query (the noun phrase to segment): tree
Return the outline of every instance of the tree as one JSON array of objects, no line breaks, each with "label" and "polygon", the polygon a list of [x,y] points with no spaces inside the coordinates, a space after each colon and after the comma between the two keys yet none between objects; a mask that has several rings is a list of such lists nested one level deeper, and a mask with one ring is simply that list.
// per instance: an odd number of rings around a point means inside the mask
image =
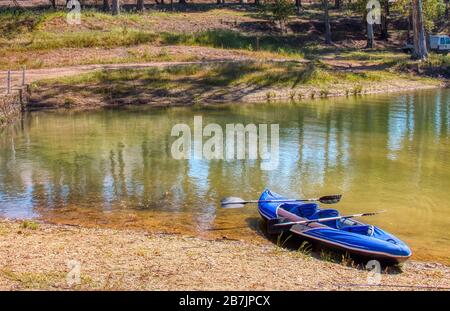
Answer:
[{"label": "tree", "polygon": [[413,32],[413,39],[414,43],[413,56],[414,58],[422,60],[428,58],[428,53],[426,45],[425,34],[425,30],[424,25],[422,0],[412,0],[412,10]]},{"label": "tree", "polygon": [[[436,21],[445,16],[445,0],[428,0],[422,1],[423,21],[424,27],[426,32],[430,32],[434,29]],[[391,4],[394,9],[400,12],[405,18],[409,18],[412,14],[412,0],[397,0]],[[411,18],[411,26],[412,24],[412,16]]]},{"label": "tree", "polygon": [[107,12],[111,11],[110,10],[109,0],[103,0],[103,11]]},{"label": "tree", "polygon": [[56,9],[56,0],[50,0],[51,5],[53,9]]},{"label": "tree", "polygon": [[329,5],[328,1],[330,0],[322,0],[322,2],[324,10],[324,14],[325,32],[325,43],[328,44],[332,44],[331,31],[330,21],[329,14]]},{"label": "tree", "polygon": [[450,0],[446,0],[445,16],[447,19],[449,16],[449,12]]},{"label": "tree", "polygon": [[381,39],[388,39],[389,36],[388,31],[388,18],[390,13],[389,4],[389,0],[385,0],[381,1],[383,8],[381,16]]},{"label": "tree", "polygon": [[290,0],[275,0],[271,3],[264,5],[264,10],[269,13],[274,21],[278,22],[281,32],[284,33],[286,32],[286,25],[291,15],[295,14],[295,8],[293,4],[292,4]]},{"label": "tree", "polygon": [[137,0],[136,5],[136,9],[137,11],[141,11],[141,13],[144,9],[144,0]]},{"label": "tree", "polygon": [[367,27],[367,43],[366,48],[373,48],[374,46],[374,38],[373,23],[369,22],[366,23]]},{"label": "tree", "polygon": [[295,5],[297,14],[300,14],[302,6],[302,4],[301,0],[295,0]]},{"label": "tree", "polygon": [[335,7],[336,9],[340,9],[341,7],[341,0],[335,0]]},{"label": "tree", "polygon": [[120,14],[120,0],[112,0],[112,15],[116,15]]}]

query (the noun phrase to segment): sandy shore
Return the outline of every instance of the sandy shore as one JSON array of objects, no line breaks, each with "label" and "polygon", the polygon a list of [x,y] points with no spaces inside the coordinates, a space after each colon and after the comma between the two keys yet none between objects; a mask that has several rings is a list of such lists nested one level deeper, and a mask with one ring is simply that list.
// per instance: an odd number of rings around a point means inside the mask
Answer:
[{"label": "sandy shore", "polygon": [[88,290],[366,290],[405,290],[440,288],[450,288],[450,268],[441,264],[409,261],[400,269],[383,270],[379,286],[366,286],[371,279],[368,271],[339,263],[328,262],[297,251],[288,250],[271,243],[263,245],[246,241],[222,240],[210,240],[180,235],[155,235],[140,231],[89,228],[41,223],[27,223],[2,219],[0,223],[0,290],[23,290],[36,289],[59,290],[81,289]]}]

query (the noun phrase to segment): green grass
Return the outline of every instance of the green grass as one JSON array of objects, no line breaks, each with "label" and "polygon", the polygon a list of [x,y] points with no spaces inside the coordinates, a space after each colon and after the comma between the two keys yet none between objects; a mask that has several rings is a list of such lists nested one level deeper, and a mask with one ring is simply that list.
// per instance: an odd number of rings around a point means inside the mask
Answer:
[{"label": "green grass", "polygon": [[336,72],[319,62],[305,64],[294,62],[272,63],[246,62],[237,64],[231,63],[225,64],[173,66],[165,68],[156,68],[135,70],[131,69],[125,69],[109,71],[100,71],[52,80],[40,81],[40,86],[54,83],[72,85],[112,84],[118,86],[111,89],[131,88],[137,85],[145,85],[145,87],[164,87],[164,83],[168,83],[166,89],[172,88],[174,84],[180,85],[193,83],[205,86],[226,86],[245,85],[263,87],[289,87],[294,88],[302,85],[311,86],[318,86],[326,92],[328,86],[338,83],[348,83],[353,85],[365,82],[376,82],[391,78],[396,78],[394,74],[382,72],[359,73],[345,72]]},{"label": "green grass", "polygon": [[3,268],[0,272],[1,275],[11,281],[17,282],[25,288],[30,289],[41,289],[48,288],[54,286],[59,283],[64,283],[66,274],[61,272],[44,273],[32,272],[16,272],[9,269]]},{"label": "green grass", "polygon": [[5,39],[11,39],[23,34],[29,33],[35,30],[38,25],[44,20],[45,15],[41,13],[37,13],[32,11],[12,10],[3,10],[0,15],[0,32]]},{"label": "green grass", "polygon": [[[251,51],[257,51],[257,37],[247,35],[234,31],[217,29],[192,34],[172,33],[165,32],[161,33],[157,33],[152,31],[123,27],[113,27],[107,31],[97,30],[67,31],[57,33],[41,30],[32,31],[26,39],[8,44],[8,49],[15,51],[24,51],[49,50],[67,48],[92,48],[97,47],[104,48],[108,48],[124,46],[126,47],[149,43],[157,45],[176,45],[199,46],[227,49],[235,49]],[[280,39],[275,36],[259,37],[259,51],[275,53],[281,56],[300,58],[304,57],[303,52],[297,47],[293,41]]]},{"label": "green grass", "polygon": [[[181,13],[154,12],[145,14],[125,13],[115,17],[104,13],[93,11],[84,11],[82,15],[82,28],[72,28],[65,23],[65,12],[39,11],[7,10],[0,14],[0,30],[7,35],[0,43],[3,48],[18,51],[51,50],[61,48],[80,48],[99,47],[108,48],[122,46],[131,46],[146,43],[152,43],[164,45],[192,45],[231,49],[239,49],[253,51],[257,49],[257,39],[256,35],[245,34],[240,32],[222,29],[208,30],[196,33],[177,33],[159,32],[151,26],[153,16],[172,18],[176,16],[181,16]],[[294,36],[288,37],[281,37],[273,35],[259,36],[259,49],[288,56],[303,57]],[[242,12],[229,12],[221,9],[217,14],[227,14],[242,15]],[[54,22],[57,26],[52,26]]]},{"label": "green grass", "polygon": [[278,251],[283,250],[286,245],[286,244],[292,237],[292,235],[288,235],[287,237],[283,237],[283,233],[282,233],[277,236],[276,246],[277,244],[277,249]]},{"label": "green grass", "polygon": [[[296,44],[294,38],[267,35],[268,36],[260,36],[245,34],[236,31],[218,29],[214,30],[208,30],[203,32],[190,34],[168,33],[161,33],[161,43],[166,44],[191,45],[205,46],[217,48],[232,49],[239,49],[243,50],[256,51],[258,46],[260,51],[264,51],[276,53],[287,56],[303,58],[303,54]],[[257,45],[257,40],[259,40],[259,44]]]},{"label": "green grass", "polygon": [[305,241],[304,240],[300,246],[297,251],[302,254],[306,256],[310,256],[312,252],[312,244],[308,242]]},{"label": "green grass", "polygon": [[61,48],[88,48],[97,47],[108,48],[120,46],[131,46],[146,43],[155,42],[158,38],[157,34],[134,29],[120,28],[112,28],[109,32],[95,31],[66,32],[62,33],[40,32],[35,32],[30,40],[26,45],[16,46],[16,49],[21,50],[49,50]]},{"label": "green grass", "polygon": [[29,220],[24,220],[21,225],[21,228],[25,229],[36,230],[39,228],[39,224],[33,221]]},{"label": "green grass", "polygon": [[159,104],[165,105],[170,99],[171,105],[194,105],[201,102],[220,101],[231,96],[260,91],[259,96],[268,101],[283,99],[294,101],[311,98],[325,98],[330,96],[331,90],[350,96],[364,94],[366,89],[379,83],[386,85],[390,81],[401,81],[408,78],[395,73],[383,72],[337,72],[320,62],[303,63],[293,62],[243,62],[235,63],[200,65],[180,65],[161,68],[106,70],[40,81],[31,85],[37,103],[42,98],[51,98],[50,105],[56,107],[75,107],[83,102],[82,98],[90,98],[102,105]]},{"label": "green grass", "polygon": [[320,259],[324,261],[335,263],[340,263],[340,257],[338,253],[336,252],[322,249],[320,253]]},{"label": "green grass", "polygon": [[292,88],[290,95],[293,100],[300,99],[304,96],[298,88],[302,87],[319,89],[311,93],[311,97],[327,98],[331,87],[343,87],[348,90],[347,95],[358,95],[363,93],[363,86],[367,84],[389,81],[391,79],[398,79],[399,75],[383,71],[365,72],[337,72],[320,62],[303,63],[293,62],[277,62],[273,63],[251,62],[221,64],[173,66],[162,68],[107,70],[109,71],[97,71],[84,74],[41,81],[32,85],[35,90],[53,85],[65,90],[77,89],[77,93],[88,96],[96,94],[102,96],[107,100],[118,98],[123,98],[147,94],[160,97],[169,96],[177,89],[180,96],[185,89],[185,95],[191,94],[193,98],[209,90],[215,89],[224,91],[228,88],[238,88],[245,87],[258,89],[264,87],[269,88],[267,95],[268,101],[273,97],[270,89],[275,87]]},{"label": "green grass", "polygon": [[429,57],[426,61],[424,65],[426,66],[437,67],[447,68],[447,70],[449,69],[450,65],[450,54],[446,54],[446,55],[441,54],[431,53]]},{"label": "green grass", "polygon": [[368,50],[366,51],[346,51],[339,54],[337,58],[345,60],[354,60],[365,61],[382,62],[386,63],[388,62],[402,60],[409,58],[409,55],[405,53],[401,53],[392,51],[380,50]]}]

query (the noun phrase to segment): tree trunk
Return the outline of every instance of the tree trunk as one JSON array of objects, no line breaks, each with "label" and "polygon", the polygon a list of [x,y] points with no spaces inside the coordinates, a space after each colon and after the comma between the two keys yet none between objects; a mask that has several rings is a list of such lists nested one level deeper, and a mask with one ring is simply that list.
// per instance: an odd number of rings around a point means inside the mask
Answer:
[{"label": "tree trunk", "polygon": [[331,30],[329,14],[329,5],[328,0],[322,0],[323,4],[324,12],[325,33],[325,43],[328,44],[332,44],[331,34]]},{"label": "tree trunk", "polygon": [[179,0],[179,3],[182,4],[186,4],[186,0]]},{"label": "tree trunk", "polygon": [[299,14],[301,13],[302,4],[301,0],[295,0],[296,13]]},{"label": "tree trunk", "polygon": [[412,42],[411,37],[412,20],[412,16],[411,12],[408,16],[408,22],[407,39],[407,43],[411,43]]},{"label": "tree trunk", "polygon": [[388,25],[389,7],[389,2],[390,1],[386,0],[383,3],[383,12],[381,15],[381,39],[387,40],[389,36],[388,31]]},{"label": "tree trunk", "polygon": [[424,24],[423,21],[423,11],[422,0],[412,0],[412,5],[413,27],[414,48],[413,55],[414,58],[422,60],[428,58],[428,53],[426,44]]},{"label": "tree trunk", "polygon": [[367,27],[367,43],[366,48],[373,48],[374,46],[374,41],[373,24],[368,22],[366,23]]},{"label": "tree trunk", "polygon": [[103,11],[107,12],[111,11],[110,10],[109,0],[103,0]]},{"label": "tree trunk", "polygon": [[144,0],[137,0],[136,5],[136,10],[141,12],[144,11]]},{"label": "tree trunk", "polygon": [[112,0],[112,15],[116,15],[120,14],[120,0]]},{"label": "tree trunk", "polygon": [[55,9],[56,9],[56,0],[50,0],[52,8]]},{"label": "tree trunk", "polygon": [[341,0],[335,0],[335,7],[336,9],[340,9],[341,7]]},{"label": "tree trunk", "polygon": [[446,3],[445,16],[447,19],[449,16],[450,4],[450,0],[446,0]]}]

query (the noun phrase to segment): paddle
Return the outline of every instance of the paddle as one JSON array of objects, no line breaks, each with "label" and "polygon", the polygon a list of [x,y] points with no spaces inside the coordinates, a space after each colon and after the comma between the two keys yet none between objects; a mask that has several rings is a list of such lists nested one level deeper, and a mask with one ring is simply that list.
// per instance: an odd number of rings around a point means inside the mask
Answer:
[{"label": "paddle", "polygon": [[246,201],[240,198],[236,197],[227,197],[221,200],[221,206],[224,208],[242,208],[245,204],[254,203],[276,203],[281,202],[279,203],[290,202],[311,202],[318,201],[325,204],[331,204],[338,203],[343,195],[329,195],[318,198],[308,199],[291,199],[269,200],[252,200]]},{"label": "paddle", "polygon": [[[289,229],[287,228],[283,229],[282,227],[292,227],[293,225],[300,224],[307,224],[315,222],[324,222],[333,220],[346,219],[357,217],[373,216],[374,215],[381,213],[385,212],[384,211],[381,211],[377,212],[363,213],[344,216],[340,216],[324,218],[300,221],[288,222],[284,222],[278,218],[272,219],[270,219],[268,223],[268,227],[271,229],[271,233],[277,233]],[[273,228],[278,227],[275,229]]]}]

